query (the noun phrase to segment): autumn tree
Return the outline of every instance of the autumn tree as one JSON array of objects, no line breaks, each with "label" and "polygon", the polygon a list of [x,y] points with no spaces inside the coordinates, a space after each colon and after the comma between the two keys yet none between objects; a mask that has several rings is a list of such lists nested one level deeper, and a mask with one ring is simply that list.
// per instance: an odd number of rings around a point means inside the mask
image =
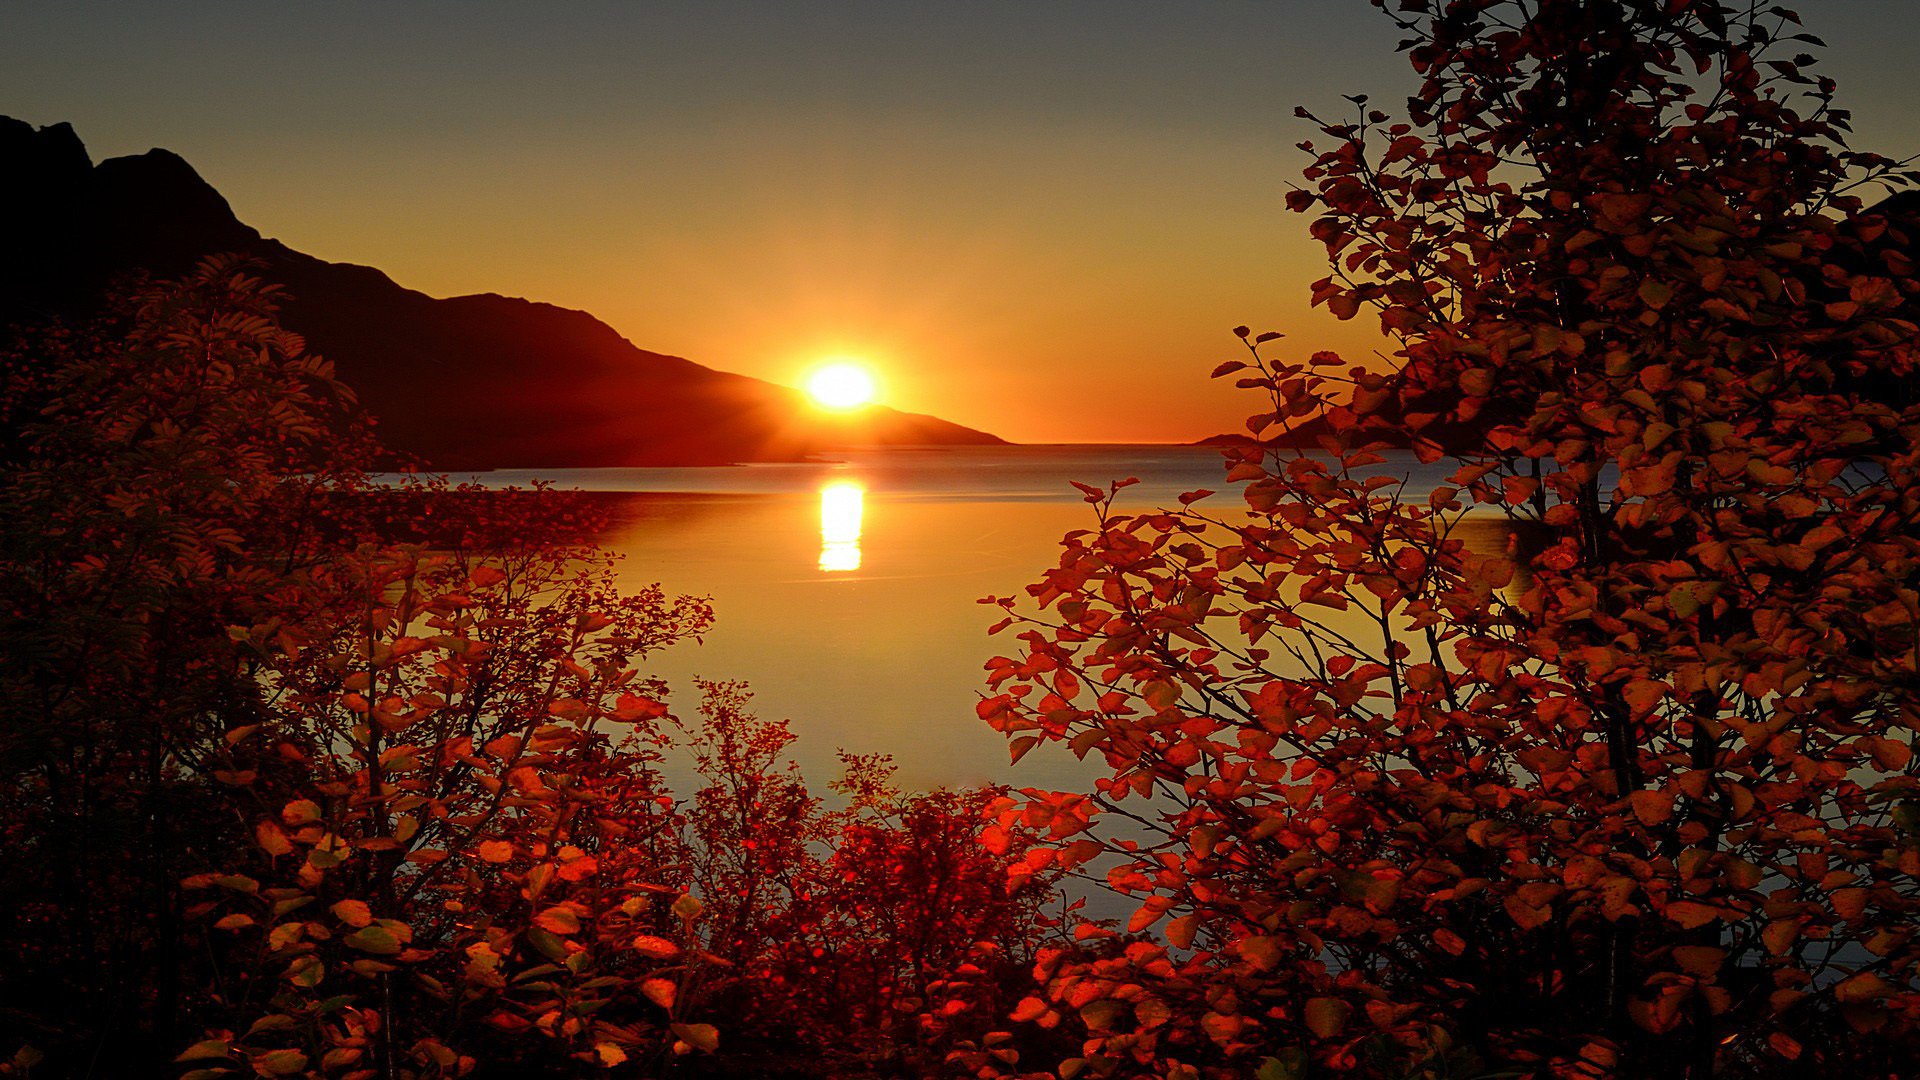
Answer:
[{"label": "autumn tree", "polygon": [[1033,841],[1023,829],[994,851],[978,843],[985,809],[999,794],[986,788],[909,791],[896,785],[888,756],[841,754],[842,768],[829,796],[810,789],[787,753],[795,737],[786,722],[755,715],[743,686],[707,683],[699,715],[682,737],[703,785],[680,803],[688,878],[707,909],[702,925],[708,947],[727,962],[703,987],[714,1013],[725,1018],[726,1067],[749,1076],[922,1076],[940,1074],[949,1049],[985,1038],[1023,994],[1036,953],[1068,914],[1051,872],[1014,878],[1009,873]]},{"label": "autumn tree", "polygon": [[[1019,994],[1040,938],[1052,929],[1047,876],[1009,881],[1027,837],[991,852],[975,842],[989,790],[900,792],[884,758],[849,758],[837,800],[813,793],[791,763],[787,724],[753,715],[743,686],[708,684],[695,707],[675,715],[649,658],[712,624],[706,604],[652,587],[618,590],[591,500],[550,490],[492,491],[418,474],[370,476],[381,456],[331,368],[276,322],[279,293],[239,261],[219,257],[179,281],[138,284],[92,325],[46,328],[9,351],[0,412],[12,425],[0,462],[0,827],[9,857],[0,869],[0,1076],[133,1075],[406,1078],[553,1075],[921,1075],[938,1068],[949,1046],[984,1037]],[[691,795],[670,789],[674,771],[694,777]]]},{"label": "autumn tree", "polygon": [[[1025,751],[1052,742],[1111,768],[1092,793],[1031,793],[1002,807],[1001,820],[1050,832],[1059,864],[1093,869],[1140,903],[1123,936],[1046,957],[1043,990],[1016,1015],[1087,1035],[1061,1075],[1424,1075],[1679,1076],[1902,1075],[1920,1053],[1920,786],[1914,761],[1920,518],[1913,219],[1862,197],[1915,178],[1891,160],[1847,148],[1847,119],[1790,10],[1709,0],[1375,0],[1401,29],[1419,85],[1400,120],[1356,97],[1352,118],[1326,121],[1292,208],[1309,214],[1333,265],[1313,297],[1343,319],[1371,310],[1394,345],[1391,371],[1286,350],[1265,333],[1218,371],[1266,398],[1229,465],[1245,510],[1210,512],[1201,492],[1160,513],[1120,514],[1113,491],[1090,490],[1097,526],[1071,537],[1028,608],[1004,600],[1023,649],[993,662],[983,715]],[[1408,495],[1409,456],[1453,468],[1429,496]]]},{"label": "autumn tree", "polygon": [[350,488],[370,445],[330,367],[272,319],[277,295],[234,260],[215,260],[180,282],[126,292],[90,326],[47,329],[8,352],[7,447],[0,483],[0,815],[7,854],[0,876],[0,1028],[10,1040],[106,1061],[129,1049],[166,1047],[184,1020],[180,1004],[202,975],[183,928],[177,881],[211,841],[233,836],[233,824],[204,793],[218,781],[194,767],[256,700],[227,627],[255,620],[269,605],[295,621],[303,614],[271,588],[333,551],[325,494]]}]

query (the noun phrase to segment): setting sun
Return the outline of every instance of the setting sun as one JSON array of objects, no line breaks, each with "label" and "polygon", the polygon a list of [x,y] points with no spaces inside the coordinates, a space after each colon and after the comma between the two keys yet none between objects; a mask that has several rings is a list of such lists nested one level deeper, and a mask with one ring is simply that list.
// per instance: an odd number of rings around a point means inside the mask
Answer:
[{"label": "setting sun", "polygon": [[807,392],[821,406],[834,409],[852,409],[869,403],[874,400],[876,389],[874,379],[866,369],[856,363],[836,362],[822,367],[813,372],[807,382]]}]

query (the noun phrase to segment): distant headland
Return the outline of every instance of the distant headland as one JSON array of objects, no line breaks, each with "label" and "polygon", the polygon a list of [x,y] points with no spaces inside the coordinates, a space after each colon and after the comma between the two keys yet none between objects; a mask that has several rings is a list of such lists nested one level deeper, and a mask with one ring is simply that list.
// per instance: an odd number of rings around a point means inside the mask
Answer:
[{"label": "distant headland", "polygon": [[143,272],[162,277],[180,273],[208,254],[239,251],[259,261],[262,276],[287,288],[283,321],[330,361],[379,422],[385,445],[437,469],[691,465],[798,460],[846,445],[920,446],[1005,444],[1000,437],[928,416],[874,406],[838,416],[811,408],[798,390],[639,348],[587,312],[492,293],[438,299],[402,286],[373,267],[328,262],[295,250],[239,221],[224,198],[180,156],[162,149],[95,163],[70,125],[34,126],[0,116],[0,231],[11,238],[0,254],[0,327],[86,313],[97,306],[115,280]]}]

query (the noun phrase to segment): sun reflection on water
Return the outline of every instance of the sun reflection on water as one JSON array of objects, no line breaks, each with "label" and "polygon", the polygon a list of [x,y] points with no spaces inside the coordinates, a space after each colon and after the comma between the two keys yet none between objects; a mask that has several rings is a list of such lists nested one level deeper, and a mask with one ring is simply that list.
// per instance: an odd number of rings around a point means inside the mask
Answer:
[{"label": "sun reflection on water", "polygon": [[821,546],[819,569],[827,573],[859,570],[861,563],[861,538],[864,489],[858,482],[842,480],[828,483],[820,490]]}]

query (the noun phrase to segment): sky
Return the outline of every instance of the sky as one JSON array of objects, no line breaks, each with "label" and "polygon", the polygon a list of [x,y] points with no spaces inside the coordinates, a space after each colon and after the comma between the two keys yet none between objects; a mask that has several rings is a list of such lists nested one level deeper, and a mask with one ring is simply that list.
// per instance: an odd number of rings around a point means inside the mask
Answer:
[{"label": "sky", "polygon": [[[40,125],[71,121],[97,160],[162,146],[184,155],[256,229],[320,258],[373,265],[433,296],[495,291],[592,311],[641,347],[793,385],[825,357],[858,356],[873,365],[884,403],[985,429],[1017,441],[1186,441],[1234,429],[1258,403],[1206,377],[1213,364],[1236,355],[1235,324],[1287,332],[1282,347],[1365,357],[1381,347],[1374,330],[1308,309],[1307,284],[1325,273],[1322,251],[1282,201],[1305,161],[1295,104],[1337,114],[1348,92],[1397,101],[1413,85],[1393,29],[1365,1],[961,3],[520,3],[34,3],[0,0],[0,112]],[[1831,47],[1824,63],[1856,117],[1856,146],[1900,156],[1920,152],[1920,5],[1910,0],[1801,0],[1796,8]]]}]

